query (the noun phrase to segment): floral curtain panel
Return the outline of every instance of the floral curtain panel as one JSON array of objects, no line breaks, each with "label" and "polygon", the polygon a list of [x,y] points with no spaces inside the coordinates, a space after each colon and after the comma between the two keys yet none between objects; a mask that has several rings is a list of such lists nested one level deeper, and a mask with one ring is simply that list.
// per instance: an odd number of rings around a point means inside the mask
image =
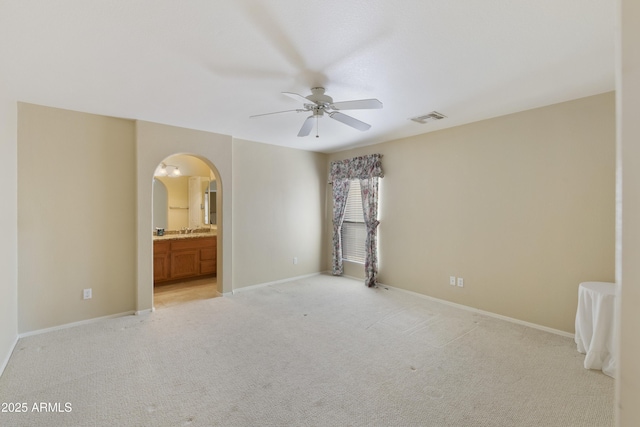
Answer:
[{"label": "floral curtain panel", "polygon": [[360,181],[365,223],[367,231],[365,247],[365,284],[369,287],[374,287],[377,283],[378,268],[377,249],[377,228],[380,222],[377,220],[378,202],[378,188],[379,180],[377,176],[373,178],[359,180]]},{"label": "floral curtain panel", "polygon": [[355,179],[360,180],[365,223],[367,231],[366,246],[365,269],[366,277],[365,282],[367,286],[371,287],[376,285],[378,267],[377,252],[377,228],[379,224],[377,220],[378,200],[378,178],[384,177],[381,165],[382,154],[374,154],[338,161],[331,162],[329,183],[333,184],[333,262],[332,271],[334,275],[343,275],[343,269],[341,233],[347,197],[350,185],[349,181]]},{"label": "floral curtain panel", "polygon": [[332,271],[333,275],[342,275],[343,273],[342,251],[341,232],[350,184],[350,180],[338,180],[333,183],[333,256]]}]

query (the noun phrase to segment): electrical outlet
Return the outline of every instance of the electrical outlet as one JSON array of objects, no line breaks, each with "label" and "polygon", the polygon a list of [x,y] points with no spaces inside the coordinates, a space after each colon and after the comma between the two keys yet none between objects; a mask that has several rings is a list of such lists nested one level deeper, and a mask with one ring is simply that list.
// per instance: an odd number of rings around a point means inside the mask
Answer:
[{"label": "electrical outlet", "polygon": [[90,288],[88,289],[84,289],[83,292],[83,299],[87,300],[92,298],[92,289]]},{"label": "electrical outlet", "polygon": [[450,276],[449,279],[449,284],[453,286],[457,285],[456,284],[456,277],[454,276]]},{"label": "electrical outlet", "polygon": [[297,257],[293,257],[293,264],[296,265],[298,264],[298,259]]},{"label": "electrical outlet", "polygon": [[457,278],[457,286],[459,287],[463,287],[464,285],[464,279],[462,278]]}]

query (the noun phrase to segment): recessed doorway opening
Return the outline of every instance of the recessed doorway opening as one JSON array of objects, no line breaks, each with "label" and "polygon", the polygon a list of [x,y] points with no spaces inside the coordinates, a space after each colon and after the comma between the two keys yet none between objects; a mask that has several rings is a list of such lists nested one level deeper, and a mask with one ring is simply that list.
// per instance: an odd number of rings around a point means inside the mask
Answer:
[{"label": "recessed doorway opening", "polygon": [[153,246],[153,308],[163,308],[196,300],[209,299],[219,296],[217,280],[217,259],[218,245],[217,241],[218,213],[217,207],[220,200],[218,180],[215,173],[207,163],[199,158],[188,154],[176,154],[168,157],[159,164],[154,174],[152,202]]}]

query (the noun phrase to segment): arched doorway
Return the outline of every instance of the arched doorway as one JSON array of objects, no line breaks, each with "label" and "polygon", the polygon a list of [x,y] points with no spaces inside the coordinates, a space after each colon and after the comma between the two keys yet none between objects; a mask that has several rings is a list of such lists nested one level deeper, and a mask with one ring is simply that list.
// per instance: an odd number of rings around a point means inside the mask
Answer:
[{"label": "arched doorway", "polygon": [[217,262],[218,242],[217,235],[219,198],[218,189],[222,190],[217,175],[209,161],[190,154],[177,154],[165,158],[155,169],[152,202],[153,246],[153,307],[158,309],[198,300],[215,298],[219,296],[217,278]]}]

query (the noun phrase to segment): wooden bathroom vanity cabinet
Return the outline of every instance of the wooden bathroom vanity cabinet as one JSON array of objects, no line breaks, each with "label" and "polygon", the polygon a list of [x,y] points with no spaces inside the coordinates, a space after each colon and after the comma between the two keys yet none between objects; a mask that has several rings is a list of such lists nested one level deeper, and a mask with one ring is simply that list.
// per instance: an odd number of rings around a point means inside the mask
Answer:
[{"label": "wooden bathroom vanity cabinet", "polygon": [[154,284],[169,281],[215,275],[217,271],[216,257],[217,253],[217,236],[191,237],[183,237],[177,234],[175,238],[165,238],[161,240],[154,240],[153,268],[154,272]]}]

